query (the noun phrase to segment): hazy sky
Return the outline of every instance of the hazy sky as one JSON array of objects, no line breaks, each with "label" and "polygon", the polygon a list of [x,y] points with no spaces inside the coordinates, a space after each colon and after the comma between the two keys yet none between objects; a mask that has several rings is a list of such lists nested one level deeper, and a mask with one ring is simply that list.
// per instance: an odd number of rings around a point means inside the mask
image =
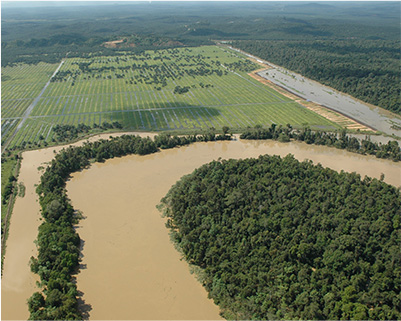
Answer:
[{"label": "hazy sky", "polygon": [[[139,1],[142,2],[168,1],[172,0],[142,0],[132,1],[126,0],[110,1],[94,0],[82,1],[78,0],[58,1],[47,0],[41,1],[12,0],[10,1],[1,1],[2,6],[9,7],[29,7],[36,6],[34,7],[43,6],[66,6],[73,5],[71,6],[82,5],[105,5],[112,4],[117,2],[134,3]],[[313,2],[328,2],[332,0],[307,1],[303,0],[278,0],[280,2],[287,2],[292,1]],[[219,0],[220,1],[262,1],[277,2],[277,0]],[[199,1],[217,1],[215,0],[196,0]],[[173,0],[176,1],[185,1],[189,2],[190,0]],[[344,0],[341,2],[348,2],[350,1]],[[395,0],[393,1],[399,1]]]}]

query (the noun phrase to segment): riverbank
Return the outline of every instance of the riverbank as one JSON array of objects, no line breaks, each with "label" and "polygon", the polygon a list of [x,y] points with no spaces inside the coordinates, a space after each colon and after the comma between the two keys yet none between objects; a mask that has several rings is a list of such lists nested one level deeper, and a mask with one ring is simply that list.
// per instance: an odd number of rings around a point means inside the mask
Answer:
[{"label": "riverbank", "polygon": [[[16,197],[12,214],[10,219],[7,242],[7,250],[3,265],[1,305],[2,307],[1,312],[2,320],[25,320],[29,318],[29,314],[26,303],[28,298],[38,289],[35,283],[40,279],[34,274],[30,270],[29,261],[31,256],[37,256],[37,250],[34,242],[37,236],[38,228],[42,221],[38,199],[36,192],[36,187],[40,182],[40,177],[43,172],[40,167],[44,168],[53,158],[55,154],[65,147],[72,145],[77,147],[87,141],[95,141],[101,139],[106,139],[110,136],[120,136],[125,133],[118,133],[112,134],[108,133],[94,136],[84,140],[71,144],[60,146],[55,146],[38,150],[26,151],[21,154],[22,160],[18,180],[18,184],[24,184],[25,188],[25,193],[24,197]],[[128,134],[138,134],[145,137],[152,137],[156,134],[150,133],[138,133],[134,132]]]},{"label": "riverbank", "polygon": [[[167,191],[181,176],[190,172],[204,163],[218,158],[255,157],[264,153],[283,155],[293,153],[299,160],[310,159],[337,170],[355,171],[361,174],[379,178],[383,172],[385,181],[396,186],[400,186],[399,165],[390,161],[382,160],[322,146],[313,146],[298,142],[282,143],[271,141],[236,141],[227,142],[198,143],[145,156],[129,156],[113,159],[100,164],[93,164],[90,169],[74,174],[74,178],[67,184],[69,194],[76,209],[82,210],[86,219],[81,221],[78,231],[84,242],[82,267],[86,267],[77,276],[79,290],[83,292],[86,303],[92,305],[91,319],[108,319],[107,314],[103,314],[102,310],[119,311],[118,304],[114,309],[114,303],[123,303],[122,312],[132,316],[131,312],[140,306],[125,301],[130,298],[123,290],[129,277],[123,277],[125,273],[136,271],[139,277],[142,272],[151,276],[156,274],[145,270],[142,263],[133,269],[131,256],[137,252],[141,255],[134,263],[156,260],[150,257],[156,253],[161,256],[158,245],[148,251],[137,243],[125,238],[131,235],[139,235],[146,242],[152,234],[167,241],[160,242],[171,247],[166,258],[173,262],[180,260],[168,239],[167,230],[155,207]],[[2,319],[27,319],[28,315],[26,300],[36,290],[35,279],[28,266],[29,257],[36,254],[36,248],[33,242],[36,238],[40,217],[35,186],[39,181],[41,173],[36,169],[53,159],[54,153],[63,148],[59,147],[24,153],[19,182],[25,182],[26,194],[23,199],[17,198],[10,228],[9,246],[5,263],[2,291]],[[83,181],[83,187],[76,189],[86,204],[98,206],[98,211],[84,210],[70,192],[70,186],[79,175],[87,175],[94,172],[97,179],[110,178],[102,183]],[[164,300],[145,290],[145,279],[140,278],[135,288],[141,290],[133,296],[139,300],[142,295],[156,302]],[[104,248],[109,251],[106,256],[96,254],[97,241],[91,241],[91,237],[97,239],[97,230],[104,235],[98,240],[101,245],[102,239],[109,244]],[[135,223],[141,221],[135,216],[138,211],[147,216],[143,226],[160,226],[145,233]],[[103,278],[94,278],[88,281],[89,286],[85,288],[84,275],[96,275],[96,273],[106,273]],[[104,298],[101,290],[112,295],[113,307],[104,304]],[[104,224],[101,228],[85,229],[84,224]],[[203,300],[207,300],[206,293],[197,282],[197,293],[203,293]],[[173,300],[167,301],[166,307],[172,309],[177,303]],[[91,263],[91,251],[100,262],[95,264]],[[91,190],[98,191],[93,195],[101,198],[96,200],[89,197]],[[104,134],[90,139],[108,138],[111,134]],[[104,168],[112,174],[99,173],[99,168]],[[116,203],[110,197],[125,197]],[[104,208],[109,208],[102,216],[98,213]],[[141,133],[141,136],[151,136],[155,133]],[[100,219],[104,222],[92,223],[92,219]],[[156,264],[168,270],[166,263]],[[145,203],[150,206],[149,212],[143,208]],[[129,202],[134,199],[140,203],[136,205]],[[102,193],[99,188],[111,188]],[[108,318],[117,319],[118,315],[114,314]],[[120,212],[127,216],[119,219]],[[102,272],[94,269],[106,267]],[[116,227],[111,221],[122,224]],[[146,184],[150,185],[150,189],[145,190]],[[112,277],[118,277],[114,284]],[[119,209],[123,206],[128,212]],[[22,233],[24,227],[29,230]],[[148,311],[159,309],[152,307]],[[154,284],[151,277],[149,284]],[[116,180],[117,185],[110,184]],[[187,287],[184,281],[182,288]],[[175,287],[172,294],[178,291]],[[149,318],[160,318],[149,315]],[[125,250],[126,245],[132,247]],[[127,260],[120,262],[118,258]],[[168,291],[170,287],[162,287]],[[178,297],[174,294],[170,299]],[[85,186],[89,189],[86,193]]]},{"label": "riverbank", "polygon": [[[398,164],[335,149],[298,143],[285,144],[273,141],[237,141],[226,142],[196,143],[188,146],[166,150],[150,155],[140,156],[134,155],[108,160],[104,163],[93,164],[90,169],[75,173],[67,185],[68,194],[72,200],[73,206],[84,213],[85,219],[81,221],[78,228],[81,238],[85,240],[82,263],[85,268],[77,277],[78,288],[84,293],[85,302],[91,303],[90,318],[145,319],[158,319],[162,316],[169,319],[193,318],[193,315],[185,315],[187,308],[194,313],[200,305],[206,304],[202,298],[197,301],[186,301],[190,294],[183,294],[182,289],[191,289],[192,297],[199,289],[200,284],[195,285],[189,275],[188,267],[183,268],[179,253],[174,250],[173,245],[168,240],[168,232],[156,206],[172,185],[182,176],[188,174],[201,165],[219,158],[241,158],[256,157],[266,153],[284,156],[291,152],[299,160],[310,159],[337,170],[354,171],[379,178],[382,172],[386,180],[400,187],[401,182],[397,174],[399,169]],[[137,305],[129,305],[133,297]],[[111,303],[108,307],[104,305],[104,300]]]}]

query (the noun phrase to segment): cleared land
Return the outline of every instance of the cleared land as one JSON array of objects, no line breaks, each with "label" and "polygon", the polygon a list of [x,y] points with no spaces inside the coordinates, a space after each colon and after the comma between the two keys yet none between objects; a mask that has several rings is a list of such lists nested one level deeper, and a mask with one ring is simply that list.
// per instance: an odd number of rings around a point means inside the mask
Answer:
[{"label": "cleared land", "polygon": [[259,75],[258,72],[265,71],[270,68],[264,68],[254,71],[249,74],[251,77],[268,86],[276,90],[287,97],[291,98],[295,101],[316,113],[346,128],[351,130],[370,131],[375,131],[375,130],[352,119],[334,111],[324,107],[316,103],[302,99],[294,94],[280,87],[269,80],[266,79]]},{"label": "cleared land", "polygon": [[[216,128],[227,126],[233,129],[239,129],[260,124],[267,127],[272,123],[284,125],[288,123],[300,127],[306,124],[314,128],[331,130],[341,128],[339,125],[309,110],[292,99],[262,84],[247,74],[259,67],[240,55],[225,50],[216,46],[149,51],[141,55],[123,54],[110,57],[68,58],[57,73],[42,95],[29,117],[10,143],[9,148],[30,144],[34,146],[55,140],[55,133],[51,130],[55,124],[77,125],[81,123],[92,126],[108,122],[120,122],[126,130],[182,130]],[[29,104],[36,98],[58,65],[40,64],[36,66],[21,65],[7,68],[2,72],[8,76],[3,81],[3,96],[2,135],[5,140],[9,132],[13,132]],[[20,70],[25,70],[21,76],[17,75]]]}]

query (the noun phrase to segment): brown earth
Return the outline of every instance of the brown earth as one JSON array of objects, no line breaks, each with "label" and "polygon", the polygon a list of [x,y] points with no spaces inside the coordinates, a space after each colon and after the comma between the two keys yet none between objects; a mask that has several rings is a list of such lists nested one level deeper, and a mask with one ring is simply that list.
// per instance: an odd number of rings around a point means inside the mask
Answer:
[{"label": "brown earth", "polygon": [[167,42],[167,46],[184,46],[184,45],[183,43],[178,41],[173,41],[171,40]]},{"label": "brown earth", "polygon": [[111,41],[103,43],[103,47],[104,46],[107,48],[117,48],[118,46],[119,45],[123,43],[125,39],[120,39],[122,40]]}]

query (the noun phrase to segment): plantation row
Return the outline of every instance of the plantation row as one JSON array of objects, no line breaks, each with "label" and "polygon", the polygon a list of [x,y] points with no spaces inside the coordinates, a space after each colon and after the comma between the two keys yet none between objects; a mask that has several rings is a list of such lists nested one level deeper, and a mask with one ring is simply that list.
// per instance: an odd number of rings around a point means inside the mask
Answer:
[{"label": "plantation row", "polygon": [[[136,85],[145,84],[154,86],[145,87],[145,90],[152,90],[170,85],[169,89],[176,86],[175,82],[183,78],[188,78],[195,79],[201,76],[216,76],[220,77],[228,75],[228,71],[222,65],[238,71],[244,71],[248,72],[256,68],[256,65],[243,58],[239,59],[231,56],[215,47],[201,47],[206,49],[195,48],[189,52],[196,56],[188,56],[189,49],[182,50],[180,59],[184,59],[186,63],[178,63],[168,60],[154,60],[159,52],[153,52],[153,58],[148,52],[143,56],[130,56],[112,57],[101,59],[84,59],[78,58],[68,59],[54,78],[54,82],[63,83],[68,89],[65,95],[73,95],[77,94],[72,85],[81,82],[80,87],[86,84],[85,91],[86,94],[110,93],[118,91],[112,85],[117,84],[120,88],[124,84]],[[107,82],[108,86],[96,88],[96,82],[103,80],[119,80],[120,84],[111,82]],[[215,55],[216,60],[209,59],[208,53]],[[198,85],[202,87],[201,82],[194,81],[191,85]],[[46,96],[58,96],[60,93],[53,95],[50,90]],[[129,89],[134,86],[128,86]],[[88,80],[92,80],[89,84]],[[170,57],[166,56],[165,59]]]},{"label": "plantation row", "polygon": [[[242,71],[249,72],[256,68],[252,62],[243,58],[240,59],[231,57],[215,47],[202,47],[205,49],[194,48],[193,50],[185,49],[179,51],[179,56],[173,54],[169,56],[165,55],[161,57],[157,55],[165,51],[147,52],[142,55],[131,56],[125,55],[102,58],[81,58],[69,59],[63,67],[52,80],[54,81],[69,82],[72,86],[72,82],[93,79],[125,79],[125,81],[136,84],[138,82],[152,84],[160,84],[165,87],[165,82],[169,79],[179,79],[185,76],[201,76],[214,74],[221,76],[226,73],[221,67],[222,63],[227,64],[238,71]],[[208,56],[207,54],[215,55],[215,60]]]},{"label": "plantation row", "polygon": [[2,117],[1,122],[1,143],[2,145],[6,142],[10,135],[12,135],[12,134],[20,121],[19,119],[3,119]]},{"label": "plantation row", "polygon": [[[211,75],[201,76],[203,75],[180,77],[171,79],[162,87],[157,87],[145,81],[134,84],[130,81],[122,79],[105,77],[101,79],[90,78],[82,80],[75,80],[75,85],[71,86],[72,81],[61,82],[57,81],[51,84],[35,110],[33,115],[53,115],[80,112],[142,109],[170,107],[178,106],[223,105],[283,101],[290,101],[284,97],[275,95],[273,91],[250,79],[246,82],[235,74],[228,72],[226,67],[218,67],[224,70],[224,76]],[[84,64],[80,58],[74,61],[67,60],[61,69],[59,73],[64,73],[74,66]],[[143,65],[135,73],[144,79],[149,79]],[[190,91],[186,94],[179,94],[173,90],[178,87],[188,87]],[[175,75],[177,69],[170,72]],[[190,65],[185,68],[190,70]],[[167,67],[172,69],[171,65]]]},{"label": "plantation row", "polygon": [[28,107],[33,101],[33,98],[27,98],[23,99],[11,100],[6,100],[2,101],[2,116],[5,117],[17,117],[24,114],[25,111]]},{"label": "plantation row", "polygon": [[[247,75],[249,71],[258,66],[241,57],[213,46],[199,48],[150,51],[138,56],[126,55],[110,57],[82,58],[70,58],[66,60],[48,86],[23,126],[17,133],[8,148],[42,146],[56,140],[52,129],[53,125],[75,125],[82,124],[87,126],[100,125],[104,122],[118,121],[122,125],[124,130],[165,130],[221,128],[225,125],[237,130],[256,125],[269,126],[273,123],[284,124],[290,123],[297,127],[307,125],[329,130],[341,127],[310,111]],[[16,125],[26,109],[33,100],[9,100],[5,99],[2,123],[3,142],[13,132]],[[56,65],[39,64],[37,76],[40,86],[32,98],[36,97],[49,79]],[[32,78],[37,74],[30,68],[26,68],[32,73]],[[13,85],[11,79],[8,85]]]},{"label": "plantation row", "polygon": [[[91,58],[71,60],[57,75],[54,79],[54,81],[64,80],[68,77],[86,79],[91,77],[97,79],[102,77],[102,72],[105,71],[118,78],[122,77],[126,77],[125,73],[130,70],[137,70],[142,75],[150,72],[153,78],[178,78],[195,72],[199,75],[204,74],[222,74],[219,69],[222,63],[228,64],[239,71],[250,72],[255,68],[255,64],[242,57],[229,55],[223,50],[213,46],[199,48],[174,50],[147,51],[141,55],[128,55],[122,52],[120,56],[100,58]],[[168,66],[174,66],[174,73],[168,70]],[[152,79],[156,81],[159,79]]]},{"label": "plantation row", "polygon": [[[181,81],[179,85],[183,87],[190,87],[188,92],[184,93],[174,93],[173,89],[159,91],[140,86],[131,89],[122,84],[122,87],[118,87],[115,93],[91,94],[91,95],[80,93],[78,95],[56,96],[41,98],[33,113],[34,116],[43,115],[61,115],[61,114],[102,111],[144,109],[187,106],[211,106],[260,103],[269,103],[284,102],[261,87],[246,83],[236,75],[232,76],[224,80],[225,84],[215,84],[214,87],[204,88],[198,88],[189,82]],[[209,79],[208,82],[213,82],[213,79]]]},{"label": "plantation row", "polygon": [[33,117],[27,120],[24,126],[18,133],[9,147],[25,146],[25,144],[33,144],[51,142],[54,137],[52,130],[52,125],[73,125],[84,124],[90,126],[94,124],[100,125],[104,122],[120,122],[126,130],[163,130],[186,129],[206,129],[211,127],[220,128],[227,125],[236,130],[260,124],[267,126],[273,123],[282,124],[290,123],[297,127],[302,127],[305,123],[321,127],[324,125],[327,130],[339,129],[340,127],[294,103],[281,104],[282,108],[278,108],[275,104],[266,105],[266,104],[243,106],[235,106],[215,108],[203,107],[192,107],[166,108],[162,110],[146,110],[72,114],[59,116]]},{"label": "plantation row", "polygon": [[2,89],[1,93],[2,111],[2,118],[15,117],[21,116],[32,102],[34,98],[38,96],[40,92],[57,67],[57,64],[50,64],[40,63],[37,65],[23,65],[23,64],[12,67],[8,67],[2,68]]}]

